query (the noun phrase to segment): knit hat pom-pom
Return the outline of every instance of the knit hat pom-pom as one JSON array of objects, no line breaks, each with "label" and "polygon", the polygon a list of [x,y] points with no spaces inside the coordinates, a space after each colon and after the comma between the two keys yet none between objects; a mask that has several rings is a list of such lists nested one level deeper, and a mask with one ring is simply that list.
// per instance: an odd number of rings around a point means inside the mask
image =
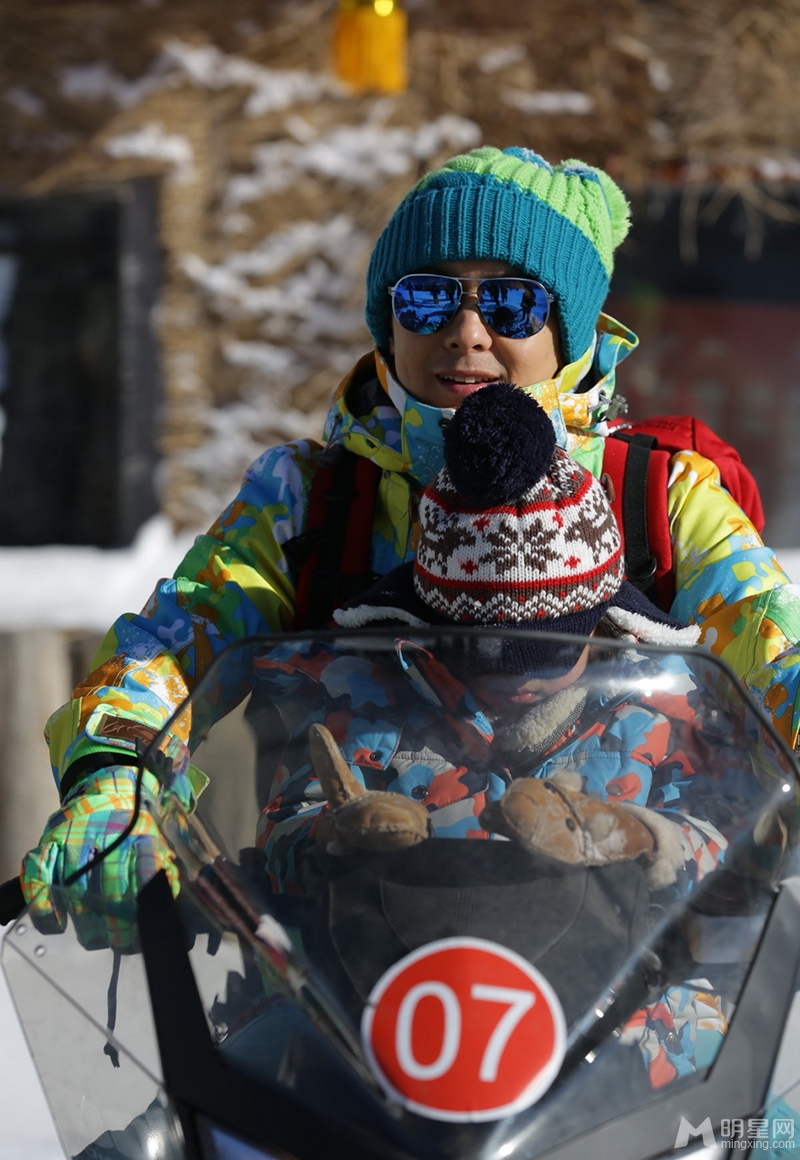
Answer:
[{"label": "knit hat pom-pom", "polygon": [[498,383],[488,385],[468,396],[461,405],[445,431],[444,456],[450,478],[460,497],[468,504],[486,508],[515,502],[547,472],[556,443],[555,431],[547,414],[537,402],[514,384]]}]

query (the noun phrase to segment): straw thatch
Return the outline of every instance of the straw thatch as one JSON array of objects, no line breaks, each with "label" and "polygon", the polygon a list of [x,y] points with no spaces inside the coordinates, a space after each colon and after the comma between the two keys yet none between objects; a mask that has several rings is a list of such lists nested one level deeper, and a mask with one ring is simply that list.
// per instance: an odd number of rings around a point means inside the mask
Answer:
[{"label": "straw thatch", "polygon": [[605,167],[631,187],[655,178],[687,181],[697,195],[712,180],[759,212],[792,216],[782,191],[800,177],[800,0],[771,0],[769,7],[724,0],[604,0],[417,0],[409,4],[411,89],[399,98],[351,95],[337,89],[327,72],[333,0],[225,0],[61,0],[28,5],[0,0],[0,188],[35,193],[155,173],[162,179],[161,221],[168,271],[159,313],[166,400],[162,445],[166,461],[164,506],[178,524],[202,523],[232,489],[245,462],[267,442],[307,429],[316,422],[335,381],[368,340],[360,315],[363,274],[371,244],[395,203],[418,174],[453,152],[479,142],[526,145],[554,160],[574,155]]}]

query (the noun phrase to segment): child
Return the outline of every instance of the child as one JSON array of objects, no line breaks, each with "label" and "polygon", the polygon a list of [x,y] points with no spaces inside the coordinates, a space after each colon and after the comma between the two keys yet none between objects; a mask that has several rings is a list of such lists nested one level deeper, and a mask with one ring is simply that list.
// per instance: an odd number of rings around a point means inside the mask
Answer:
[{"label": "child", "polygon": [[[411,845],[426,835],[483,838],[499,833],[552,852],[556,835],[564,858],[591,863],[649,852],[651,880],[663,886],[685,872],[697,877],[714,866],[724,840],[711,823],[686,816],[672,788],[695,773],[685,750],[676,761],[674,719],[685,717],[699,694],[687,668],[681,672],[681,696],[642,697],[595,692],[586,667],[590,647],[568,638],[595,634],[684,647],[696,642],[698,630],[669,620],[624,579],[620,535],[602,485],[557,447],[552,425],[536,402],[510,384],[494,384],[467,398],[448,426],[445,441],[446,466],[423,495],[417,559],[392,571],[357,601],[333,614],[340,627],[462,625],[502,628],[507,636],[471,636],[458,661],[445,666],[418,643],[397,637],[395,666],[377,666],[319,641],[281,646],[256,661],[257,687],[281,709],[292,734],[261,818],[260,835],[276,887],[300,889],[302,857],[322,828],[327,840],[365,848]],[[328,726],[358,784],[371,791],[364,802],[325,808],[306,737],[312,722]],[[522,816],[544,809],[564,816],[522,837]],[[590,814],[614,823],[605,849],[592,849]],[[558,793],[546,793],[536,781],[560,775]],[[546,635],[533,640],[519,629],[535,629]]]}]

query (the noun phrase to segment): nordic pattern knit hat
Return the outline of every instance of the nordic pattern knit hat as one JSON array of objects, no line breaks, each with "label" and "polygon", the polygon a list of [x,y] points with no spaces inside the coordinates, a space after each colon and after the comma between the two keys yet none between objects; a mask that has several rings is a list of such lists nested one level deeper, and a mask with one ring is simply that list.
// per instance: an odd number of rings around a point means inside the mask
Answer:
[{"label": "nordic pattern knit hat", "polygon": [[425,492],[419,508],[420,532],[413,577],[414,589],[424,603],[451,622],[491,625],[525,622],[532,627],[545,620],[570,618],[573,632],[589,635],[624,580],[624,561],[620,533],[601,483],[557,446],[553,425],[536,400],[509,383],[491,384],[465,399],[445,432],[445,466]]},{"label": "nordic pattern knit hat", "polygon": [[615,249],[629,231],[629,206],[620,189],[606,173],[573,159],[553,167],[533,151],[518,147],[504,149],[483,147],[453,158],[421,179],[400,204],[377,241],[368,267],[366,293],[366,320],[378,348],[386,349],[391,331],[390,288],[401,276],[458,259],[504,261],[540,282],[555,296],[563,356],[567,363],[577,360],[590,346],[600,311],[608,291]]}]

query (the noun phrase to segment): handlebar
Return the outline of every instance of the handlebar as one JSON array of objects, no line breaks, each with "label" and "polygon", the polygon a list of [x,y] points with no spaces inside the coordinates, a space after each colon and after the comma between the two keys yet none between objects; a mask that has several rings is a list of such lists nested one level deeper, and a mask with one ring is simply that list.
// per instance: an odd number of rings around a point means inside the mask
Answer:
[{"label": "handlebar", "polygon": [[15,920],[24,909],[26,904],[18,876],[0,885],[0,925],[4,925]]}]

